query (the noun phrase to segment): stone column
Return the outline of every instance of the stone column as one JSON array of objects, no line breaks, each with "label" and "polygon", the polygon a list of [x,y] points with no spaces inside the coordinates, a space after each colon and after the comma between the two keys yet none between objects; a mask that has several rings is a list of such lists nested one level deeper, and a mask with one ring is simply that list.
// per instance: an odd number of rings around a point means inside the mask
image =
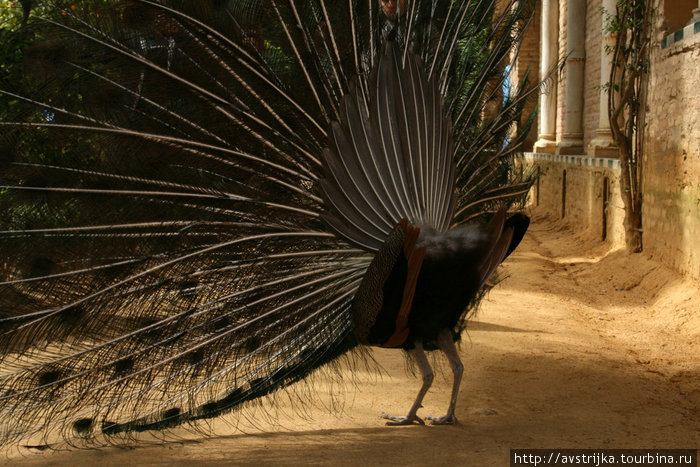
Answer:
[{"label": "stone column", "polygon": [[595,157],[618,157],[617,148],[613,140],[610,125],[608,112],[609,108],[608,93],[604,90],[604,86],[609,83],[612,63],[612,59],[611,54],[606,53],[606,47],[613,47],[615,44],[615,36],[608,33],[605,30],[607,22],[606,18],[610,15],[614,15],[616,10],[616,0],[603,0],[602,5],[603,9],[602,20],[601,53],[601,70],[600,83],[601,89],[600,93],[599,122],[598,127],[595,132],[595,137],[591,142],[589,148],[589,154]]},{"label": "stone column", "polygon": [[[552,69],[556,66],[558,59],[558,25],[559,21],[558,14],[558,0],[542,0],[541,13],[540,62],[540,79],[545,79]],[[534,153],[553,153],[555,148],[556,133],[557,90],[556,73],[551,79],[549,85],[541,95],[539,109],[539,130],[538,139],[534,146]]]},{"label": "stone column", "polygon": [[562,136],[557,143],[557,154],[583,154],[583,94],[585,50],[585,27],[586,5],[585,0],[569,0],[567,11],[567,26],[566,43],[567,55],[565,89],[565,101]]}]

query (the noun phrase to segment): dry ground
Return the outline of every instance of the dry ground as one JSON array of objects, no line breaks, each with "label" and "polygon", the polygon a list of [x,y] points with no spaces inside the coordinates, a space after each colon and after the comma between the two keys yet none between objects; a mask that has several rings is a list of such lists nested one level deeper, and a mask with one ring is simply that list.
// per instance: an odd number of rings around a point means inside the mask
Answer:
[{"label": "dry ground", "polygon": [[[406,372],[401,352],[381,350],[374,354],[385,370],[382,375],[359,372],[354,383],[339,390],[345,408],[332,414],[322,407],[309,408],[310,420],[281,415],[276,423],[261,421],[244,433],[222,426],[217,437],[206,438],[189,435],[183,441],[98,450],[36,453],[22,448],[6,461],[16,465],[149,465],[346,464],[508,465],[509,448],[700,448],[700,286],[641,256],[606,251],[597,243],[571,233],[555,222],[537,218],[525,241],[504,268],[508,278],[491,292],[463,340],[461,350],[466,369],[457,409],[460,425],[441,427],[421,426],[385,427],[378,415],[383,411],[399,414],[405,413],[419,386],[419,380]],[[450,390],[450,371],[442,371],[418,414],[443,414]],[[322,401],[329,387],[321,382],[315,389]],[[284,399],[277,402],[284,409]]]}]

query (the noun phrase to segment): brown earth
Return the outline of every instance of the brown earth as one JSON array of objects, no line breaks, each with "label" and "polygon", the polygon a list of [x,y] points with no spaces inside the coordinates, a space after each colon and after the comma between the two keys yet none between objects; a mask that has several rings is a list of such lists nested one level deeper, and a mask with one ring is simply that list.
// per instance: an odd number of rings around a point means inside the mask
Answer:
[{"label": "brown earth", "polygon": [[[208,438],[187,433],[178,441],[143,443],[132,447],[62,452],[37,452],[24,448],[15,449],[4,460],[13,465],[251,465],[346,464],[508,465],[509,448],[700,448],[700,285],[641,255],[605,250],[604,246],[546,219],[536,219],[523,244],[503,268],[507,278],[490,293],[462,341],[461,352],[466,369],[457,408],[458,426],[385,427],[379,413],[404,414],[419,388],[419,380],[405,370],[405,359],[399,351],[379,350],[372,352],[384,371],[356,371],[352,382],[332,389],[324,378],[315,379],[311,391],[320,403],[304,407],[305,414],[294,413],[283,395],[274,401],[282,413],[273,421],[254,411],[234,428],[217,421],[217,436]],[[451,377],[444,363],[419,415],[443,413],[449,400]],[[324,407],[339,402],[343,409]]]}]

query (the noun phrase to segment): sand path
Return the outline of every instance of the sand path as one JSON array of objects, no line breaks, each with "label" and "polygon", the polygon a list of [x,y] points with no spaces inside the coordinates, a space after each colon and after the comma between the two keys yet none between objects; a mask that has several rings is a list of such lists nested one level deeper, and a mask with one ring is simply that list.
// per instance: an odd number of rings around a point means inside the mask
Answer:
[{"label": "sand path", "polygon": [[[697,283],[678,276],[659,264],[639,255],[600,251],[601,246],[573,235],[554,222],[537,219],[522,246],[504,268],[508,278],[490,293],[460,346],[466,370],[457,409],[460,425],[441,427],[424,426],[385,427],[378,415],[383,411],[400,415],[407,410],[419,386],[419,380],[406,372],[402,353],[380,349],[374,355],[386,371],[383,376],[364,372],[357,374],[356,385],[340,389],[345,410],[332,414],[320,407],[309,408],[311,420],[300,420],[295,416],[280,416],[276,425],[260,422],[262,433],[249,429],[246,435],[222,426],[217,437],[207,438],[188,435],[187,440],[126,448],[38,453],[23,449],[6,461],[14,465],[156,465],[365,464],[508,465],[509,448],[700,448],[700,296]],[[418,415],[444,413],[452,380],[445,364]],[[325,384],[318,384],[319,399],[328,391]],[[284,409],[284,399],[277,402]]]}]

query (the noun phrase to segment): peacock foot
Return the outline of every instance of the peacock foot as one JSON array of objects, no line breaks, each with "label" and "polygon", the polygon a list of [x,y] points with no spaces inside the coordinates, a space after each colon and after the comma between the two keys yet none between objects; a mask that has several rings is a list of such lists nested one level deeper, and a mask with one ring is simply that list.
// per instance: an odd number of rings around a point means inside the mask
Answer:
[{"label": "peacock foot", "polygon": [[425,425],[424,420],[414,414],[405,416],[394,416],[383,413],[382,418],[389,420],[386,424],[388,426],[393,426],[410,425],[416,423],[421,425]]},{"label": "peacock foot", "polygon": [[454,414],[447,414],[447,415],[440,417],[431,416],[431,415],[426,416],[426,420],[430,421],[431,425],[452,425],[457,424],[457,420]]}]

